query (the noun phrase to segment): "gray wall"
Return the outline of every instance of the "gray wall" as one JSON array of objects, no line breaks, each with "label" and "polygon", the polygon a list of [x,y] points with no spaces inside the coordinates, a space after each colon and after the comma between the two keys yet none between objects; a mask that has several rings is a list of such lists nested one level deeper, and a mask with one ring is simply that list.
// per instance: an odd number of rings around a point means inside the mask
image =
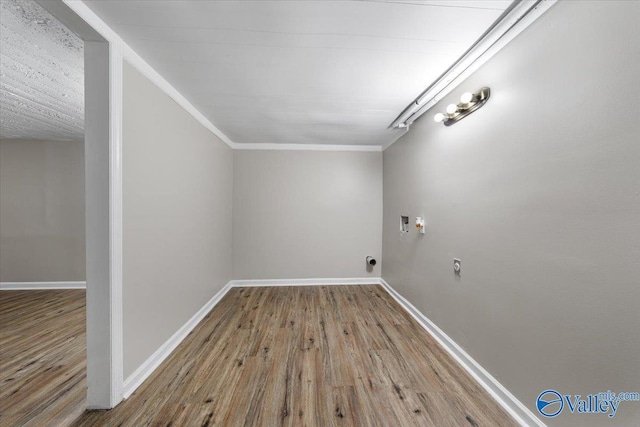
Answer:
[{"label": "gray wall", "polygon": [[[384,152],[384,190],[383,277],[476,359],[534,413],[537,394],[550,387],[563,393],[584,395],[604,391],[638,391],[640,384],[640,202],[640,122],[638,115],[640,52],[640,2],[560,2],[412,127],[408,134]],[[464,93],[486,85],[492,87],[492,97],[485,107],[449,128],[432,121],[433,115]],[[557,419],[544,420],[550,425],[632,425],[640,419],[640,403],[622,403],[614,419],[596,415],[570,415],[566,409]],[[400,214],[426,216],[426,236],[402,235],[397,231]],[[462,276],[456,279],[451,268],[454,256],[462,259]]]},{"label": "gray wall", "polygon": [[233,261],[234,279],[337,278],[380,276],[379,264],[370,271],[366,268],[365,257],[370,254],[379,260],[381,253],[382,203],[382,152],[249,151],[234,150]]},{"label": "gray wall", "polygon": [[84,179],[84,145],[82,141],[67,142],[35,140],[16,140],[2,139],[0,143],[0,282],[11,282],[85,281]]},{"label": "gray wall", "polygon": [[206,303],[220,289],[231,279],[232,199],[233,158],[231,149],[218,139],[164,93],[126,62],[124,68],[124,126],[123,130],[124,198],[123,226],[124,230],[123,300],[124,308],[124,373],[125,379]]}]

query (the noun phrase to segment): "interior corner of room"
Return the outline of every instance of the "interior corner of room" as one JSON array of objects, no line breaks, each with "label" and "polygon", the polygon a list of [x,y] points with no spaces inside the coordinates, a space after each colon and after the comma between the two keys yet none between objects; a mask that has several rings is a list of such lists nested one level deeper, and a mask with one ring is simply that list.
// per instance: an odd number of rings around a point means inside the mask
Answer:
[{"label": "interior corner of room", "polygon": [[[542,0],[285,2],[5,0],[0,13],[0,333],[0,412],[0,425],[44,425],[270,425],[286,421],[308,425],[447,425],[630,426],[640,421],[638,354],[640,350],[640,123],[637,119],[640,2],[617,0]],[[606,392],[626,392],[630,399],[594,404],[580,399]]]}]

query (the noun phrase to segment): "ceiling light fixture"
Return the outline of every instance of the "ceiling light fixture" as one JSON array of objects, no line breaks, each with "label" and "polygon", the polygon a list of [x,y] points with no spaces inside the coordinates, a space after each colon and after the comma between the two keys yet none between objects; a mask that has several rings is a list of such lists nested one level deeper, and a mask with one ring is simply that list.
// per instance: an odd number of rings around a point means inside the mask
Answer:
[{"label": "ceiling light fixture", "polygon": [[503,13],[457,61],[439,77],[412,102],[399,115],[389,126],[390,129],[401,128],[406,129],[424,113],[432,107],[496,53],[558,1],[556,0],[514,0],[511,4]]},{"label": "ceiling light fixture", "polygon": [[473,94],[469,92],[466,92],[461,96],[460,101],[462,104],[467,105],[474,101],[474,94]]},{"label": "ceiling light fixture", "polygon": [[435,114],[434,119],[437,122],[443,122],[445,126],[450,126],[484,106],[490,97],[490,88],[484,87],[474,93],[465,93],[461,96],[459,104],[451,104],[446,107],[446,114],[440,113]]},{"label": "ceiling light fixture", "polygon": [[437,123],[444,121],[445,117],[444,114],[440,113],[438,113],[434,115],[434,121],[439,122]]}]

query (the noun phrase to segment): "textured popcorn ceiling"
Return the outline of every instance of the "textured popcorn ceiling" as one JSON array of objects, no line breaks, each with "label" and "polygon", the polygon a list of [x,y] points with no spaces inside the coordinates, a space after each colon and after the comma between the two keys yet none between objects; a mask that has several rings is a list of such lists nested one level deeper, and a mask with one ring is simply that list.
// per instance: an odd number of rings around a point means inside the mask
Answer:
[{"label": "textured popcorn ceiling", "polygon": [[7,138],[55,140],[78,140],[84,138],[84,83],[83,42],[52,16],[33,1],[27,0],[0,0],[0,137]]}]

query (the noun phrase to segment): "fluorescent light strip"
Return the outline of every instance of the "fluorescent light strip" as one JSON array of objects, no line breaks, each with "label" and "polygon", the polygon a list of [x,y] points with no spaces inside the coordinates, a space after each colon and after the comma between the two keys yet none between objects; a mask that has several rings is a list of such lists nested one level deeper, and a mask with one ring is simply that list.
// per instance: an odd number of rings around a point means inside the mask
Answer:
[{"label": "fluorescent light strip", "polygon": [[558,0],[516,0],[501,16],[460,59],[409,105],[394,121],[389,127],[396,128],[409,126],[418,118],[494,55],[546,11]]}]

